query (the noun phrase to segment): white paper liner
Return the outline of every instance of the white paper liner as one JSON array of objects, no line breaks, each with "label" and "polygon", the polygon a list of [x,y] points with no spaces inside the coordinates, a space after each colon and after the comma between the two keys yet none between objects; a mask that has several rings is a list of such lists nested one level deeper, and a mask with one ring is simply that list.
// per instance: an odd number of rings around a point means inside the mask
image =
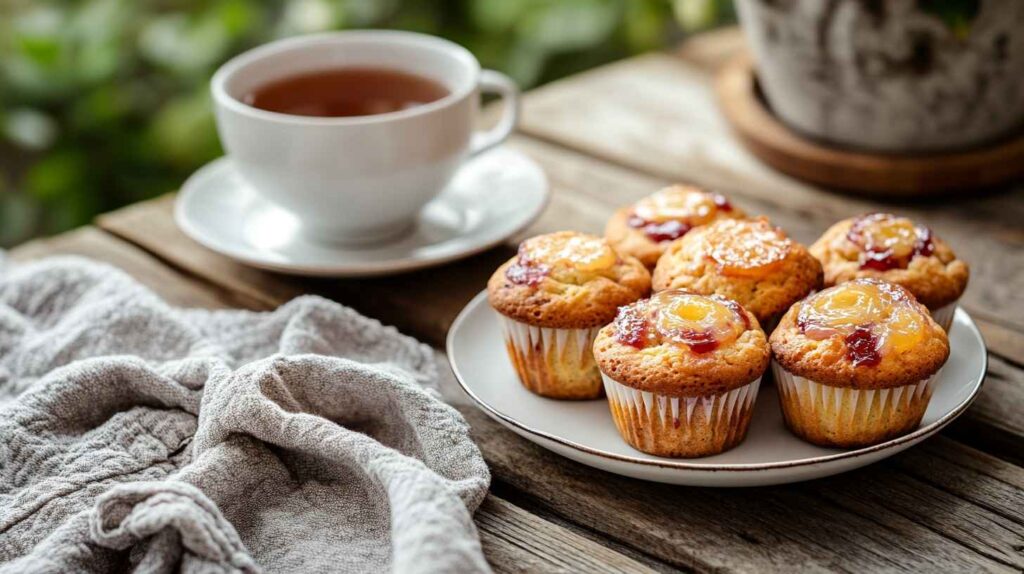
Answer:
[{"label": "white paper liner", "polygon": [[[642,451],[665,456],[701,456],[718,453],[739,443],[744,437],[759,388],[761,378],[743,386],[721,394],[695,397],[678,397],[640,390],[622,384],[602,373],[605,390],[617,426],[627,443]],[[615,416],[617,407],[625,417]]]},{"label": "white paper liner", "polygon": [[937,309],[930,311],[932,317],[944,330],[948,331],[952,323],[955,312],[958,306],[958,301],[954,301]]},{"label": "white paper liner", "polygon": [[507,345],[511,359],[523,385],[535,393],[555,398],[596,398],[600,396],[601,387],[599,373],[593,355],[592,347],[600,327],[581,329],[558,329],[533,326],[502,316]]},{"label": "white paper liner", "polygon": [[909,432],[918,426],[933,392],[936,374],[914,384],[884,389],[861,389],[828,386],[790,373],[773,360],[772,370],[779,394],[781,407],[788,425],[797,434],[817,444],[834,444],[844,446],[865,445]]}]

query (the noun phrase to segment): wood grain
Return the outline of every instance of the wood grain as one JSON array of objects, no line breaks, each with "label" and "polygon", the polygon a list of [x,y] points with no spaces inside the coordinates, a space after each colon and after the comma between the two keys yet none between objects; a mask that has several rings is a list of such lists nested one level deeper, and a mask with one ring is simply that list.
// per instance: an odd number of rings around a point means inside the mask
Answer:
[{"label": "wood grain", "polygon": [[[492,250],[454,265],[394,277],[358,280],[302,280],[247,268],[203,248],[185,236],[171,221],[172,200],[170,196],[106,215],[98,221],[103,228],[143,248],[188,273],[266,304],[280,303],[302,293],[313,292],[338,300],[439,347],[452,321],[464,304],[483,288],[492,270],[513,253],[511,247]],[[612,166],[565,149],[524,138],[516,138],[514,145],[535,159],[545,170],[555,192],[547,212],[523,235],[569,228],[599,233],[614,207],[641,197],[665,181]],[[976,421],[979,432],[992,429],[1003,451],[1019,440],[1019,449],[1024,447],[1024,386],[1012,382],[1022,370],[1013,365],[1024,364],[1024,348],[1015,345],[1024,335],[1008,335],[999,350],[1008,353],[1002,380],[990,379],[976,405],[965,416]],[[764,213],[783,224],[797,240],[817,236],[823,229],[813,218],[779,204],[759,198],[740,197],[736,202],[751,213]],[[993,324],[990,332],[1002,327]]]},{"label": "wood grain", "polygon": [[22,245],[10,251],[12,261],[27,261],[54,256],[80,256],[110,264],[125,271],[171,304],[188,307],[199,307],[213,309],[245,307],[244,300],[236,296],[234,291],[216,287],[212,284],[203,284],[190,280],[179,271],[162,264],[151,255],[131,244],[93,227],[84,227],[52,238],[36,240]]},{"label": "wood grain", "polygon": [[[1013,548],[1024,541],[1011,533],[1022,531],[1015,517],[1003,516],[903,472],[871,470],[801,486],[759,490],[759,496],[690,489],[681,494],[671,487],[645,484],[583,468],[525,442],[500,428],[465,401],[449,382],[445,386],[450,399],[459,404],[498,479],[535,498],[575,523],[593,525],[622,542],[681,568],[739,568],[744,564],[775,571],[782,566],[761,555],[759,548],[770,541],[773,555],[808,566],[837,568],[836,556],[867,569],[917,565],[972,564],[977,568],[993,569],[1017,567]],[[913,535],[914,542],[895,554],[890,545],[891,530]],[[970,470],[974,489],[991,482],[996,488],[1001,482]],[[1004,463],[988,461],[1006,475],[1016,468]],[[722,519],[743,526],[739,533],[718,523]],[[902,496],[896,504],[884,499],[889,491]],[[665,497],[665,506],[652,506],[650,497]],[[799,518],[785,516],[793,506],[802,509]],[[827,526],[833,532],[829,536],[809,535]],[[931,524],[933,514],[938,521],[930,529],[914,525],[924,522]],[[639,533],[633,528],[635,521],[648,521]],[[762,517],[758,522],[744,517],[749,513]],[[174,243],[165,239],[158,241],[165,249]],[[175,256],[174,260],[193,261],[194,257]],[[715,554],[706,548],[716,546]],[[699,503],[688,499],[696,495]]]},{"label": "wood grain", "polygon": [[527,574],[537,572],[577,572],[647,574],[656,571],[644,565],[606,547],[556,526],[506,501],[492,495],[487,497],[477,513],[476,522],[480,529],[481,541],[489,560],[496,572],[506,572]]},{"label": "wood grain", "polygon": [[[970,501],[959,494],[925,482],[903,470],[875,467],[852,475],[798,486],[742,492],[675,488],[629,480],[576,465],[519,439],[477,411],[449,380],[444,386],[447,398],[457,405],[473,426],[474,435],[498,479],[576,524],[587,525],[638,551],[645,552],[680,568],[711,569],[741,569],[745,566],[777,571],[790,562],[818,568],[836,568],[849,562],[864,569],[926,567],[935,568],[956,564],[996,570],[1020,566],[1013,549],[1024,541],[1014,534],[1024,527],[1013,515],[1007,516]],[[165,260],[187,263],[202,260],[188,242],[149,235],[157,226],[144,220],[136,220]],[[1002,488],[1002,481],[968,468],[974,488]],[[215,273],[209,270],[225,268],[219,264],[199,273],[225,287],[237,280],[232,273]],[[278,285],[264,293],[266,301],[279,304],[292,288]],[[1001,473],[1024,472],[1020,469],[992,458],[987,462]],[[891,541],[894,531],[914,541],[893,552]],[[600,202],[605,186],[589,188],[591,203]],[[392,291],[366,291],[376,299],[394,296]],[[570,169],[565,172],[553,170],[552,179],[562,185],[561,174],[578,172]],[[421,300],[430,298],[425,284],[418,284]],[[887,492],[903,497],[895,503],[886,500]],[[273,282],[280,278],[268,274],[259,280]],[[605,183],[615,183],[615,175],[605,174]],[[790,517],[790,508],[801,508],[800,514]],[[116,213],[103,220],[109,228]],[[930,463],[939,466],[945,459]],[[132,217],[140,217],[139,207]]]},{"label": "wood grain", "polygon": [[757,89],[751,58],[744,54],[736,58],[716,73],[715,88],[720,109],[739,138],[754,155],[778,170],[801,180],[824,186],[882,198],[902,197],[913,198],[942,195],[991,187],[1019,179],[1024,172],[1024,134],[980,149],[929,155],[905,156],[874,154],[829,146],[799,134],[784,124],[772,114]]}]

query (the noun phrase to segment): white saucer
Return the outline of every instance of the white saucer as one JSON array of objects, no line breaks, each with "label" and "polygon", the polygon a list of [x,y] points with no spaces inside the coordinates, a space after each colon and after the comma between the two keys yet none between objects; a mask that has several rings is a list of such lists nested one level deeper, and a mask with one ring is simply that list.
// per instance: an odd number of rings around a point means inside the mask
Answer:
[{"label": "white saucer", "polygon": [[538,217],[546,205],[549,194],[547,180],[539,166],[520,152],[507,148],[500,148],[468,160],[445,190],[422,211],[414,232],[392,242],[356,247],[335,246],[311,241],[298,233],[298,223],[292,215],[263,200],[242,181],[227,158],[220,158],[203,167],[186,181],[177,199],[174,218],[185,233],[208,248],[251,266],[287,273],[316,276],[365,276],[391,274],[441,264],[486,250],[525,228]]},{"label": "white saucer", "polygon": [[987,357],[982,337],[966,311],[957,310],[950,332],[951,355],[936,381],[935,391],[919,428],[912,433],[875,446],[851,450],[833,450],[809,444],[792,435],[784,426],[774,385],[762,385],[746,440],[737,447],[719,455],[696,459],[669,459],[646,454],[628,447],[617,432],[604,399],[580,402],[545,399],[528,392],[518,381],[506,353],[502,329],[497,316],[487,303],[486,293],[480,293],[465,307],[454,323],[447,337],[447,353],[455,374],[462,387],[484,412],[521,436],[563,456],[609,472],[647,480],[685,485],[726,487],[780,484],[813,479],[852,470],[896,454],[938,432],[963,412],[979,393],[987,366]]}]

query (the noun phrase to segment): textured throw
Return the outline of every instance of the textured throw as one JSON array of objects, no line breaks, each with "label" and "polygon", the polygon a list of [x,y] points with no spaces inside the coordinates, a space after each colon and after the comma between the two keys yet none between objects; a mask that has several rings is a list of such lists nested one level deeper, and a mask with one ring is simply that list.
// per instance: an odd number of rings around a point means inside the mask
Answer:
[{"label": "textured throw", "polygon": [[488,490],[489,473],[461,415],[438,399],[434,358],[429,348],[333,302],[313,297],[299,298],[270,313],[174,309],[116,269],[83,260],[66,258],[22,265],[0,265],[0,573],[53,572],[467,572],[488,571],[471,516]]}]

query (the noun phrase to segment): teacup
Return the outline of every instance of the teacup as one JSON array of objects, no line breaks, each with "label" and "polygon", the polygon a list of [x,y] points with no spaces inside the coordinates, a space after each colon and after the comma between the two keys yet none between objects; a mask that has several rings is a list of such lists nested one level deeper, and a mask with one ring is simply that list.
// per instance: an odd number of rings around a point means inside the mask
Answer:
[{"label": "teacup", "polygon": [[[239,175],[262,197],[298,218],[303,233],[316,240],[346,244],[373,243],[400,236],[412,228],[421,209],[443,190],[463,161],[503,142],[514,128],[518,117],[519,90],[511,79],[495,71],[483,70],[472,54],[463,47],[440,38],[415,33],[392,31],[347,31],[284,39],[250,50],[225,63],[214,75],[211,84],[220,138]],[[401,111],[354,117],[312,117],[267,111],[243,103],[242,97],[260,86],[299,74],[348,67],[389,69],[423,77],[444,86],[449,94],[438,100]],[[492,92],[505,99],[502,119],[489,131],[475,133],[473,125],[478,112],[480,92]]]}]

